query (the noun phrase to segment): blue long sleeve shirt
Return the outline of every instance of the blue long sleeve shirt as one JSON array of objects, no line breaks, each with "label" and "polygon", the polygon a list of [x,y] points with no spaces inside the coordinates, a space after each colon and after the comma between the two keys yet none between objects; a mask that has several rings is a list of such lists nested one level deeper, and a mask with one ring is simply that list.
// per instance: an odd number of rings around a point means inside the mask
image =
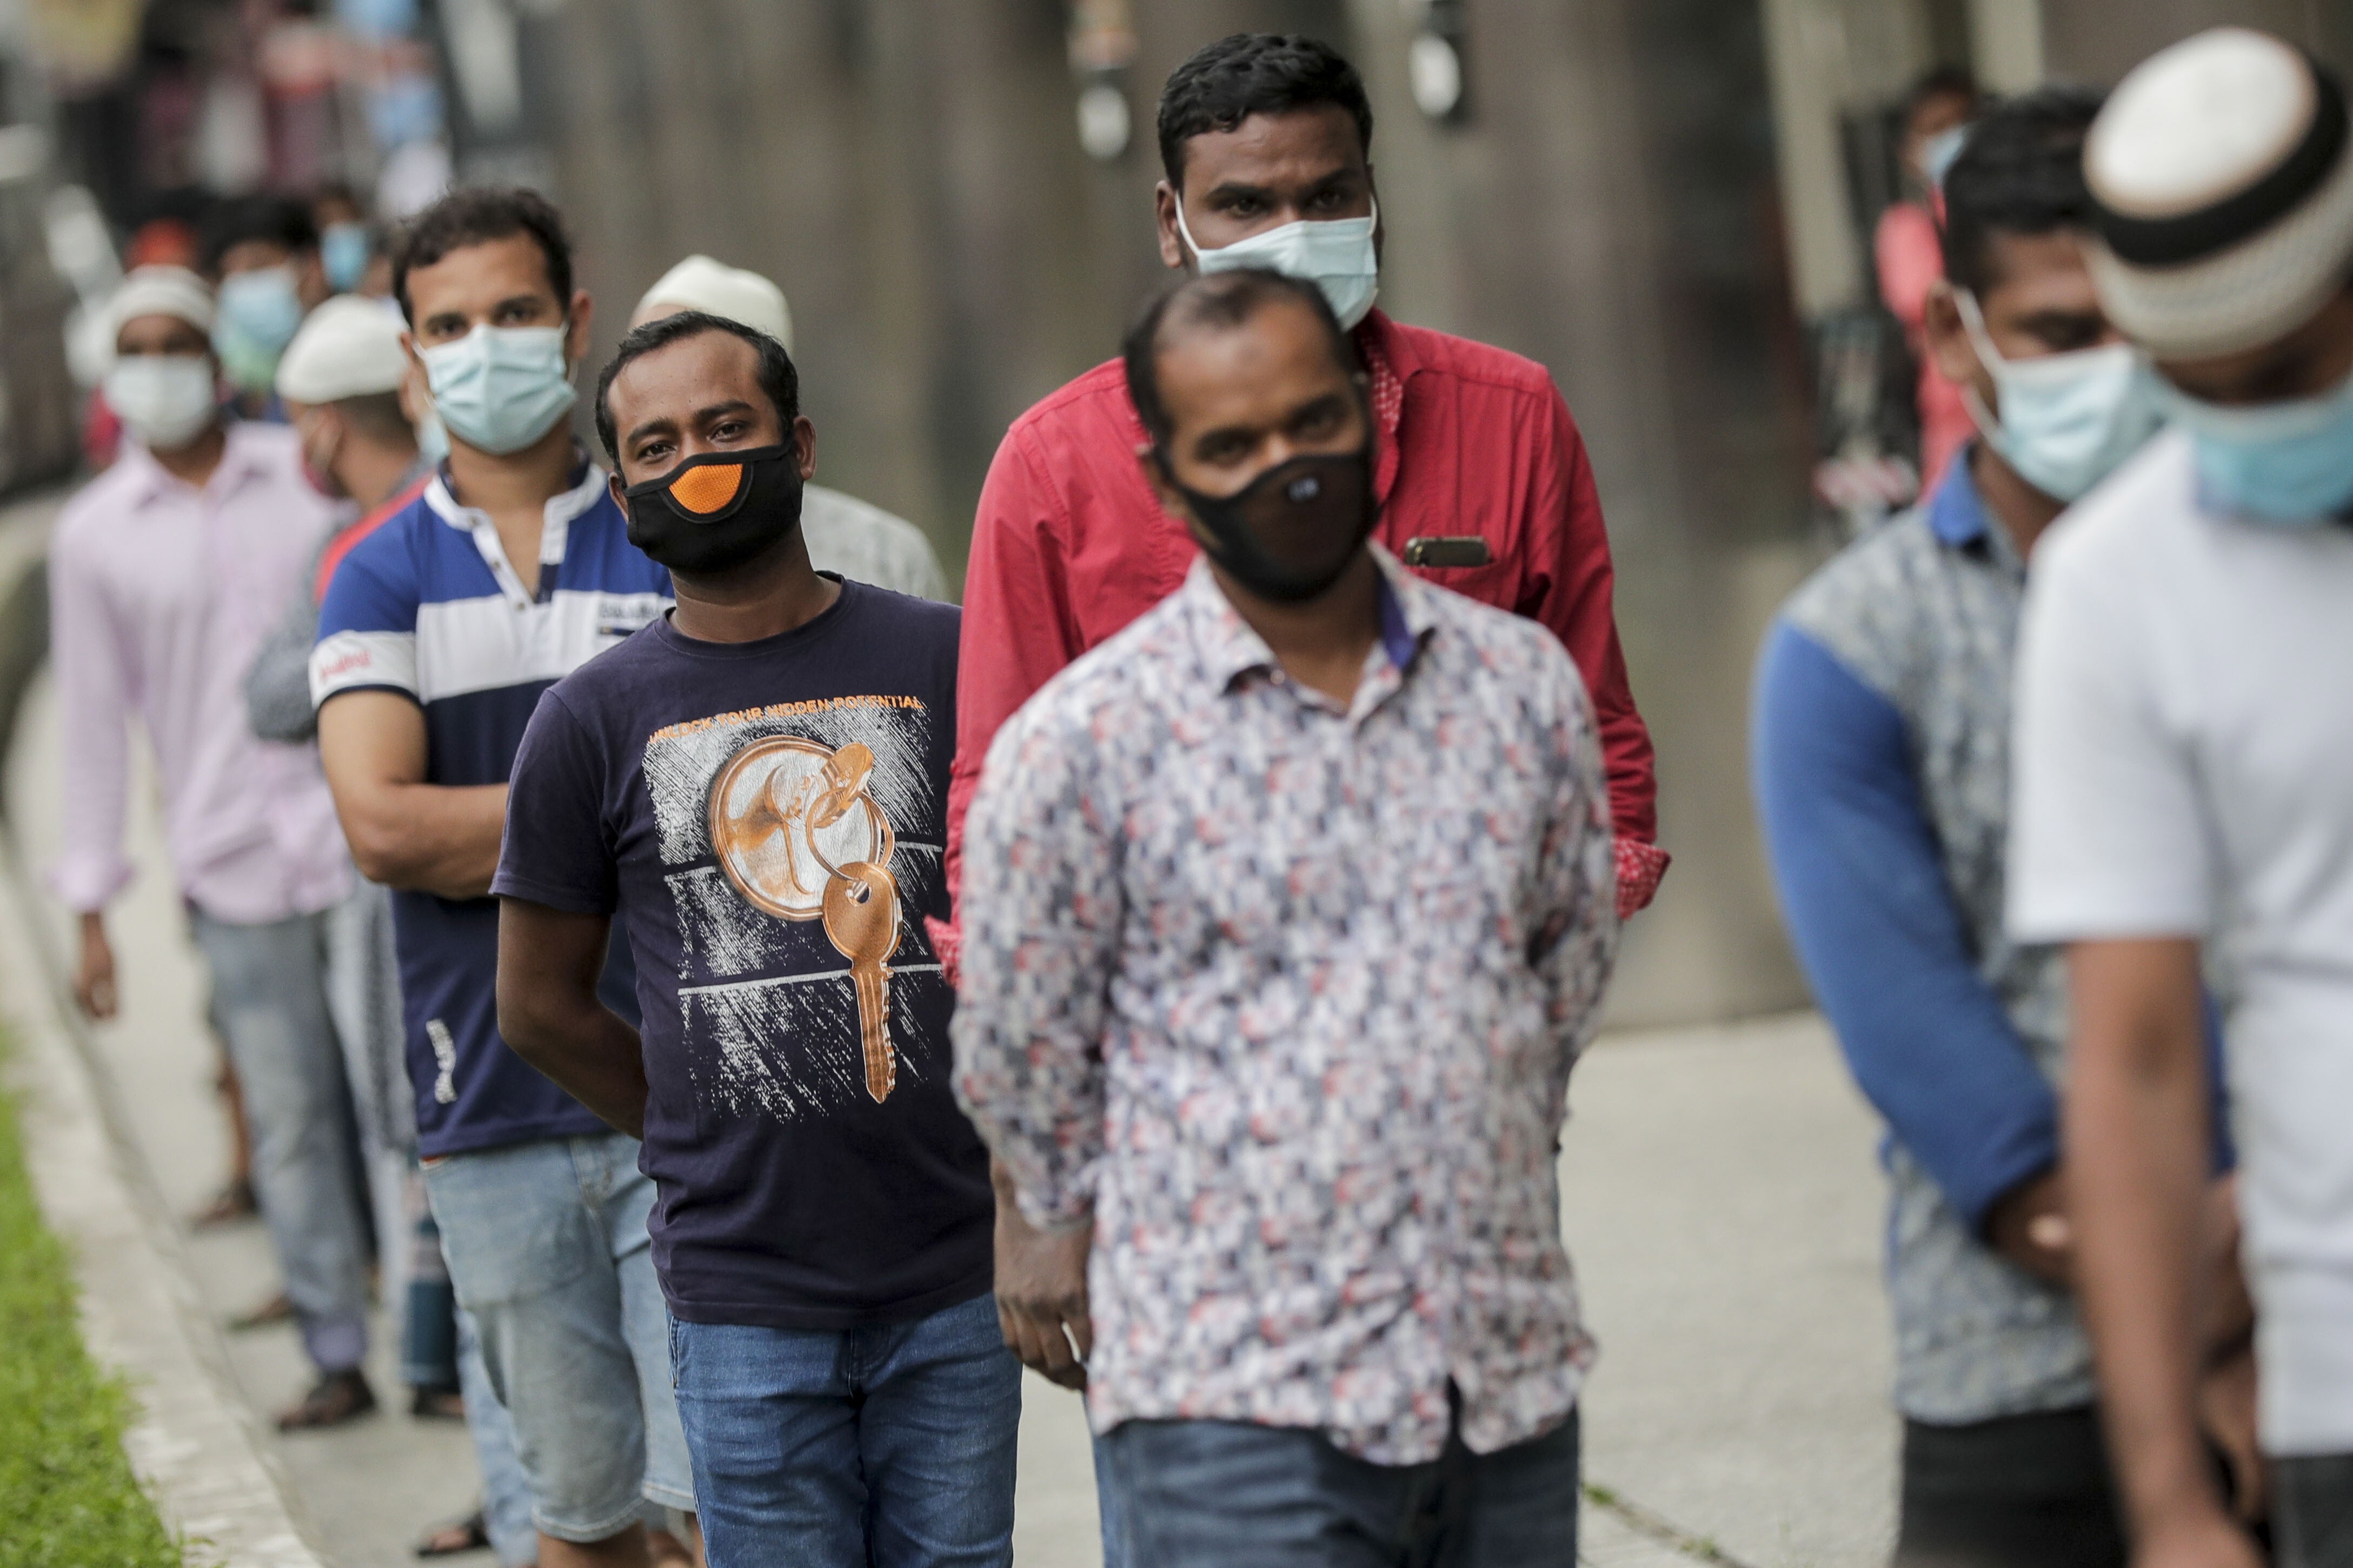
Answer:
[{"label": "blue long sleeve shirt", "polygon": [[1795,947],[1858,1083],[1890,1128],[1884,1153],[1891,1188],[1887,1271],[1897,1335],[1897,1406],[1915,1420],[1952,1425],[2088,1404],[2094,1394],[2088,1349],[2073,1299],[2001,1258],[1982,1239],[1987,1213],[2001,1195],[2054,1165],[2067,995],[2060,952],[2010,943],[2002,929],[2011,662],[2025,569],[2005,533],[1984,513],[1964,458],[1926,505],[1894,520],[1842,552],[1795,594],[1768,635],[1757,679],[1752,741],[1753,780],[1775,879]]}]

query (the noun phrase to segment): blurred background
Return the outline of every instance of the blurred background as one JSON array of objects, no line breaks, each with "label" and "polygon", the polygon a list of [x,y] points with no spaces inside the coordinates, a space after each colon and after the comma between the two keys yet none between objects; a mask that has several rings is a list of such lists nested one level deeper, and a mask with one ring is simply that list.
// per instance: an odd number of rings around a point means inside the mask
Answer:
[{"label": "blurred background", "polygon": [[2353,0],[0,0],[0,489],[58,480],[79,464],[80,401],[104,357],[80,327],[128,261],[161,253],[227,195],[347,187],[371,216],[394,222],[455,181],[515,181],[545,189],[570,217],[606,348],[645,286],[691,250],[771,275],[788,294],[826,479],[919,521],[957,577],[980,481],[1004,427],[1032,401],[1113,351],[1122,324],[1160,274],[1150,223],[1155,93],[1171,67],[1230,30],[1305,31],[1339,44],[1364,69],[1376,104],[1375,163],[1388,231],[1381,302],[1402,319],[1486,339],[1546,363],[1586,432],[1617,556],[1620,618],[1637,695],[1659,744],[1663,842],[1677,857],[1657,906],[1633,926],[1614,1005],[1620,1026],[1721,1020],[1804,1005],[1774,916],[1746,803],[1744,706],[1753,649],[1774,605],[1831,546],[1910,498],[1918,460],[1902,331],[1880,303],[1872,238],[1884,209],[1903,197],[1905,92],[1932,67],[1962,67],[1996,92],[2055,79],[2106,83],[2150,50],[2216,20],[2253,23],[2353,66]]}]

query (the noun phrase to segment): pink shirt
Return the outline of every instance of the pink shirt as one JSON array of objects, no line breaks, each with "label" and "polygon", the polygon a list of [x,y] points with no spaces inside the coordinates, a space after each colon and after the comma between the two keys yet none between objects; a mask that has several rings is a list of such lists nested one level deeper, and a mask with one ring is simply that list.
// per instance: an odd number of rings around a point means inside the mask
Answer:
[{"label": "pink shirt", "polygon": [[63,509],[50,546],[51,648],[63,724],[64,851],[50,873],[53,889],[76,911],[100,910],[132,876],[121,847],[129,776],[128,726],[134,713],[142,721],[162,781],[167,845],[180,892],[213,918],[235,923],[265,923],[332,906],[350,887],[350,863],[314,747],[261,742],[250,731],[242,689],[246,673],[267,634],[279,624],[334,513],[302,475],[298,438],[283,426],[232,425],[222,460],[202,490],[178,480],[135,443]]},{"label": "pink shirt", "polygon": [[1960,388],[1944,377],[1927,353],[1924,332],[1926,298],[1932,285],[1942,278],[1942,256],[1936,219],[1923,205],[1902,202],[1887,209],[1879,222],[1874,247],[1883,301],[1903,326],[1919,367],[1916,399],[1921,429],[1921,498],[1933,494],[1955,452],[1976,432]]}]

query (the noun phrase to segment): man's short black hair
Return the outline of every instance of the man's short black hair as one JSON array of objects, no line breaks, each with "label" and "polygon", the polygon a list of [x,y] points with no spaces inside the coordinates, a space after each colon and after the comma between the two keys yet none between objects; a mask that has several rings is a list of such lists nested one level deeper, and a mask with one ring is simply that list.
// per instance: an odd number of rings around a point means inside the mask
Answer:
[{"label": "man's short black hair", "polygon": [[573,290],[573,251],[558,211],[543,195],[523,187],[475,186],[452,190],[410,220],[401,233],[393,261],[392,289],[412,328],[416,324],[406,286],[411,269],[438,262],[454,250],[526,233],[543,252],[550,283],[560,309],[568,312]]},{"label": "man's short black hair", "polygon": [[1157,136],[1166,180],[1181,193],[1186,143],[1196,135],[1232,131],[1251,114],[1285,112],[1327,103],[1339,105],[1353,117],[1368,160],[1374,119],[1361,77],[1343,55],[1324,42],[1297,35],[1234,34],[1204,47],[1170,74],[1161,94],[1157,112]]},{"label": "man's short black hair", "polygon": [[2078,88],[2045,88],[1996,105],[1976,121],[1943,181],[1944,220],[1941,237],[1944,270],[1953,287],[1981,294],[1996,282],[1989,239],[1995,233],[2036,236],[2091,226],[2091,202],[2082,168],[2084,140],[2102,101],[2099,94]]},{"label": "man's short black hair", "polygon": [[1123,355],[1127,389],[1154,446],[1164,447],[1175,429],[1156,384],[1160,353],[1169,334],[1196,329],[1231,330],[1244,325],[1270,304],[1286,300],[1304,304],[1324,326],[1335,360],[1352,378],[1361,374],[1361,362],[1353,339],[1341,325],[1317,285],[1267,269],[1240,268],[1189,279],[1155,296],[1141,311],[1124,340]]},{"label": "man's short black hair", "polygon": [[608,456],[618,461],[617,434],[609,405],[609,391],[618,374],[635,359],[684,339],[712,331],[728,332],[751,344],[758,357],[757,382],[776,410],[786,441],[799,415],[797,370],[786,348],[771,335],[733,320],[697,310],[686,310],[653,320],[629,331],[621,341],[612,361],[599,373],[593,415],[599,439]]},{"label": "man's short black hair", "polygon": [[1903,117],[1906,128],[1924,107],[1940,98],[1959,97],[1974,108],[1980,100],[1980,89],[1974,76],[1968,68],[1957,65],[1945,64],[1932,67],[1914,80],[1903,98]]},{"label": "man's short black hair", "polygon": [[201,259],[206,272],[217,275],[223,256],[237,245],[256,240],[282,245],[288,251],[298,253],[317,247],[318,234],[308,206],[289,197],[257,195],[222,201],[206,213],[201,230]]}]

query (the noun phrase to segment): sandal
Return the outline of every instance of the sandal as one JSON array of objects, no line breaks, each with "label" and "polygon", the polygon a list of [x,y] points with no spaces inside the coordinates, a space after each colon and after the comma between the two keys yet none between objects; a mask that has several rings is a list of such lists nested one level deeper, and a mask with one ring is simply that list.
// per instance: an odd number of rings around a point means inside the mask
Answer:
[{"label": "sandal", "polygon": [[300,1403],[281,1413],[276,1420],[280,1430],[288,1432],[341,1426],[375,1410],[377,1402],[363,1373],[356,1368],[324,1373]]},{"label": "sandal", "polygon": [[227,1325],[231,1332],[244,1332],[292,1321],[295,1313],[289,1296],[282,1290],[243,1314],[231,1318]]},{"label": "sandal", "polygon": [[192,1230],[211,1229],[257,1217],[259,1213],[256,1194],[249,1181],[234,1177],[223,1186],[208,1203],[189,1215],[187,1223]]},{"label": "sandal", "polygon": [[465,1402],[460,1390],[446,1388],[415,1387],[412,1391],[409,1413],[412,1418],[456,1421],[462,1422],[466,1416]]},{"label": "sandal", "polygon": [[465,1519],[430,1530],[413,1547],[414,1555],[421,1560],[457,1555],[489,1548],[491,1544],[484,1511],[479,1509]]}]

